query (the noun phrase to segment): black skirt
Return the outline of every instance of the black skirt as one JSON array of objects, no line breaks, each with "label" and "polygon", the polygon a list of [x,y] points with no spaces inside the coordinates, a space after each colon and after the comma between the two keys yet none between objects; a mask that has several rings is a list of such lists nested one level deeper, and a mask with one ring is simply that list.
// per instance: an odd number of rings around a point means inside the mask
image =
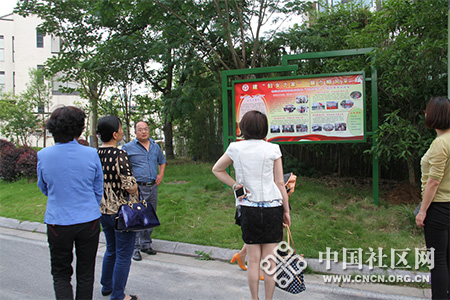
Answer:
[{"label": "black skirt", "polygon": [[255,244],[278,243],[282,241],[283,237],[283,206],[275,207],[255,207],[241,206],[241,220],[242,238],[246,244]]}]

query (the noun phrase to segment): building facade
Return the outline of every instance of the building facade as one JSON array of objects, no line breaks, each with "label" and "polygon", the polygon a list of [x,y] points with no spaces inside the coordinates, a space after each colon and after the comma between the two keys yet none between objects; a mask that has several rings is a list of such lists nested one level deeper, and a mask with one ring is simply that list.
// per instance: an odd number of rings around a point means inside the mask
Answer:
[{"label": "building facade", "polygon": [[[44,35],[37,31],[37,26],[42,22],[39,18],[32,16],[25,18],[14,13],[0,16],[0,91],[7,92],[11,92],[18,95],[27,89],[27,84],[30,80],[29,75],[29,71],[34,68],[39,69],[44,65],[47,59],[59,53],[60,49],[60,38],[50,35]],[[36,113],[44,115],[50,113],[56,108],[62,105],[72,105],[75,103],[83,103],[87,102],[76,93],[67,94],[60,91],[60,87],[75,87],[75,84],[62,83],[55,78],[52,83],[52,94],[50,107],[44,109],[36,107]],[[48,146],[53,144],[53,140],[47,133],[45,143],[42,132],[36,132],[30,139],[30,145],[38,147]]]}]

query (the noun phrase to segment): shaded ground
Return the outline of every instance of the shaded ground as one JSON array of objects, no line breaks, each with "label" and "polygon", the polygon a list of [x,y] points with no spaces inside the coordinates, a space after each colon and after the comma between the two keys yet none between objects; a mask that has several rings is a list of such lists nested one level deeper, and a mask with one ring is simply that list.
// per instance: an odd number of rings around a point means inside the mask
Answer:
[{"label": "shaded ground", "polygon": [[[384,180],[380,180],[380,184],[379,188],[381,201],[384,201],[391,204],[418,204],[421,200],[421,190],[419,186],[414,186],[407,182],[402,183],[395,181]],[[358,186],[362,188],[372,188],[372,178],[349,178],[329,176],[324,176],[319,179],[319,181],[323,182],[326,186],[337,187],[347,184]]]},{"label": "shaded ground", "polygon": [[418,204],[421,200],[421,190],[419,187],[411,185],[410,183],[399,183],[392,189],[384,195],[383,194],[383,199],[389,203],[394,204]]}]

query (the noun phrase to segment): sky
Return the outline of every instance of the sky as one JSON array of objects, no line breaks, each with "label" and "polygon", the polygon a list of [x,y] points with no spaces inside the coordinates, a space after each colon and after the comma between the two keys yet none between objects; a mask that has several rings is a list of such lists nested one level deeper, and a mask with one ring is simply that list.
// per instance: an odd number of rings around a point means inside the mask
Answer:
[{"label": "sky", "polygon": [[0,9],[0,16],[2,16],[11,13],[17,2],[17,0],[1,0]]}]

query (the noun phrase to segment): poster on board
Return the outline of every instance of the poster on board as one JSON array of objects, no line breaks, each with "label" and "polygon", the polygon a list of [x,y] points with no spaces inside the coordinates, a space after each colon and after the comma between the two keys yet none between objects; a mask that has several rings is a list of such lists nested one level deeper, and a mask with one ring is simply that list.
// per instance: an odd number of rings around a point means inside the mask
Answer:
[{"label": "poster on board", "polygon": [[269,122],[268,141],[276,142],[327,141],[364,141],[364,120],[365,116],[364,103],[364,73],[314,77],[280,78],[271,80],[245,81],[234,81],[235,118],[236,122],[236,137],[240,134],[238,124],[243,115],[249,110],[258,110],[266,114]]}]

